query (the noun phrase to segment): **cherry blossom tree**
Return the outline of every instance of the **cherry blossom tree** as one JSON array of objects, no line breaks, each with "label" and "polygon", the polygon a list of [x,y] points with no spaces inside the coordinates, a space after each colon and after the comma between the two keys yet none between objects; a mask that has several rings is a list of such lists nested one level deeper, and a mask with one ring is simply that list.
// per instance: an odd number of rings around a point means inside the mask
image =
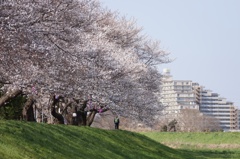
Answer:
[{"label": "cherry blossom tree", "polygon": [[179,131],[191,132],[195,132],[212,131],[217,131],[221,130],[219,123],[219,122],[216,118],[209,116],[207,116],[199,112],[199,110],[189,109],[182,109],[177,119],[178,123],[178,127]]},{"label": "cherry blossom tree", "polygon": [[[36,104],[36,110],[43,116],[47,116],[48,110],[57,119],[59,123],[73,123],[73,114],[76,113],[78,121],[77,125],[90,125],[101,107],[105,111],[110,110],[117,114],[134,118],[149,122],[162,107],[158,99],[158,94],[161,83],[161,75],[157,70],[157,65],[169,62],[168,53],[159,48],[160,43],[148,38],[141,33],[142,29],[137,26],[134,20],[129,20],[112,11],[102,7],[98,0],[5,0],[0,5],[0,83],[4,85],[2,88],[5,93],[0,99],[0,107],[19,94],[23,94],[27,96],[30,101],[26,103]],[[84,112],[90,101],[87,96],[92,93],[92,101],[95,103],[95,107],[90,109],[88,114]],[[26,104],[24,111],[31,107]]]}]

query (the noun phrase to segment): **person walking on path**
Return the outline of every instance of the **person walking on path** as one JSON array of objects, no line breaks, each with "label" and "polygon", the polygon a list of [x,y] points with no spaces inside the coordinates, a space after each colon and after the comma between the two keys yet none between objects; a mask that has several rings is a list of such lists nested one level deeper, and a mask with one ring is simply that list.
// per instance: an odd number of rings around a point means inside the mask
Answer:
[{"label": "person walking on path", "polygon": [[117,115],[114,119],[115,129],[119,129],[119,125],[120,121]]}]

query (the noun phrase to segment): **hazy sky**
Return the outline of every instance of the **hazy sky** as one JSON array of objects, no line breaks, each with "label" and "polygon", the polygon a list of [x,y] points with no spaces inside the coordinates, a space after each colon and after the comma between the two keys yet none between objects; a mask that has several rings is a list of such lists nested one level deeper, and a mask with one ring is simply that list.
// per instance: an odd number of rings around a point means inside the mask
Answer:
[{"label": "hazy sky", "polygon": [[161,69],[170,67],[174,80],[191,80],[202,85],[216,93],[219,93],[221,97],[225,97],[229,101],[235,102],[233,103],[240,108],[240,0],[100,0],[106,7],[114,11],[118,11],[123,16],[130,18],[134,17],[137,21],[137,25],[143,27],[143,32],[151,38],[161,41],[161,47],[165,50],[171,53],[170,57],[175,60],[171,63],[160,67]]}]

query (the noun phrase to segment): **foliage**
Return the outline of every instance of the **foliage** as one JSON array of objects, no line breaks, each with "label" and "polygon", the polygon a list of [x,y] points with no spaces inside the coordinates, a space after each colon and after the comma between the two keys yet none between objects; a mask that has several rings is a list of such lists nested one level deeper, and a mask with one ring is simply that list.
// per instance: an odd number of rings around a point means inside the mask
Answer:
[{"label": "foliage", "polygon": [[142,35],[140,27],[136,26],[135,21],[121,17],[116,13],[102,7],[98,0],[11,0],[0,3],[0,78],[0,83],[8,83],[8,85],[3,85],[8,89],[22,89],[26,95],[32,93],[32,87],[36,88],[37,102],[42,104],[45,110],[49,109],[45,98],[49,97],[51,93],[60,94],[70,99],[77,98],[86,99],[89,94],[93,94],[94,99],[100,102],[106,103],[115,113],[144,120],[151,119],[161,108],[161,104],[158,99],[158,96],[161,76],[157,69],[156,65],[158,65],[169,62],[168,53],[160,49],[160,43]]},{"label": "foliage", "polygon": [[162,133],[163,132],[167,132],[167,125],[163,125],[161,128]]},{"label": "foliage", "polygon": [[190,159],[194,158],[188,153],[183,153],[165,146],[137,133],[119,130],[104,130],[87,127],[82,127],[59,125],[52,125],[36,123],[11,121],[0,121],[0,155],[2,159],[7,159],[12,158],[16,159],[24,158],[47,159],[51,158],[52,159],[81,158],[81,159],[88,158],[104,158],[108,159],[117,158],[127,158],[131,159],[140,158],[149,159],[153,158],[182,159]]},{"label": "foliage", "polygon": [[[26,102],[26,97],[22,96],[19,96],[13,99],[9,102],[4,105],[4,107],[0,107],[0,119],[12,119],[17,120],[21,119],[22,114],[22,110],[25,102]],[[0,97],[4,94],[0,88]],[[1,84],[0,87],[1,89]]]}]

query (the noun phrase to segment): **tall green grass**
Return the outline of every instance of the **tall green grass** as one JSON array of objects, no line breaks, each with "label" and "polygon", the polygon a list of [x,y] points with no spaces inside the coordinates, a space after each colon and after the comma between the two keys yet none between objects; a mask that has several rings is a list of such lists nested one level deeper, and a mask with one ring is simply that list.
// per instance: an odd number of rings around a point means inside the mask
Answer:
[{"label": "tall green grass", "polygon": [[0,158],[3,159],[86,159],[135,159],[149,159],[153,158],[160,159],[164,158],[171,159],[191,159],[194,157],[188,152],[175,150],[150,139],[142,134],[119,130],[103,130],[94,128],[60,125],[52,125],[37,123],[33,123],[17,121],[6,121],[0,120]]}]

